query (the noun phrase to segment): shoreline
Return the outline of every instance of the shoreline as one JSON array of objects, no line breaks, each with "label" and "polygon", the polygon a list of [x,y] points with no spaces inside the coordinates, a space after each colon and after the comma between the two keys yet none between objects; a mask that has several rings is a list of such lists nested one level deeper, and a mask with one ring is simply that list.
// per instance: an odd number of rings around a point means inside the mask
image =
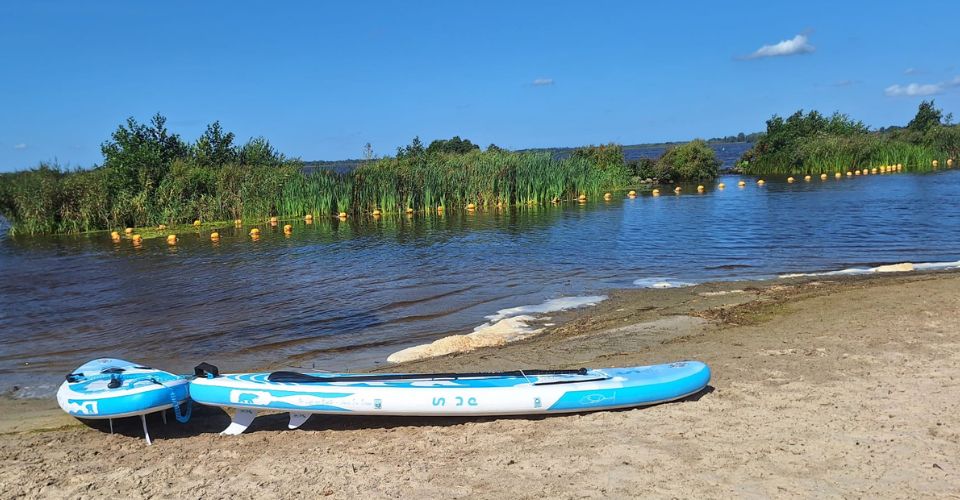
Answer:
[{"label": "shoreline", "polygon": [[630,496],[641,490],[657,496],[948,496],[960,488],[956,451],[960,445],[960,338],[960,270],[709,284],[662,290],[619,290],[597,306],[553,315],[559,324],[536,336],[502,346],[393,366],[405,371],[482,370],[528,367],[621,366],[696,359],[710,363],[714,376],[707,391],[681,401],[637,409],[539,418],[437,418],[313,417],[298,431],[286,431],[286,415],[265,415],[242,437],[217,436],[230,419],[223,411],[198,406],[191,423],[161,425],[157,416],[150,417],[154,446],[146,447],[136,419],[116,421],[117,435],[90,428],[59,411],[53,401],[21,401],[4,414],[0,436],[0,490],[4,496],[64,496],[122,494],[176,496],[201,493],[249,499],[264,487],[284,497],[323,494],[395,496],[520,497]]}]

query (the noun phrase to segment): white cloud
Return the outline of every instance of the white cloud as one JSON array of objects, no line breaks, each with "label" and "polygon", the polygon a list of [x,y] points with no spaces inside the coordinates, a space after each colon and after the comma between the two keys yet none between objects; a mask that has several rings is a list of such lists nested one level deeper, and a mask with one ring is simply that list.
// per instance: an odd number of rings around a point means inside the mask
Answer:
[{"label": "white cloud", "polygon": [[807,35],[803,34],[799,34],[789,40],[784,40],[772,45],[765,45],[744,58],[753,59],[768,57],[772,57],[796,55],[815,52],[815,47],[809,43]]},{"label": "white cloud", "polygon": [[921,72],[917,69],[912,67],[906,69],[903,73],[906,75],[911,75],[916,74]]},{"label": "white cloud", "polygon": [[19,143],[15,145],[14,144],[14,149],[19,150],[23,150],[27,149],[28,145],[25,143]]},{"label": "white cloud", "polygon": [[533,79],[532,85],[537,86],[550,86],[554,84],[555,83],[553,78],[538,78],[534,80]]},{"label": "white cloud", "polygon": [[913,83],[903,86],[896,84],[889,86],[884,91],[885,95],[892,97],[907,96],[931,96],[941,94],[944,90],[944,86],[942,83],[932,84],[924,84]]},{"label": "white cloud", "polygon": [[887,87],[884,91],[885,95],[892,97],[898,97],[905,96],[910,97],[939,95],[952,88],[960,87],[960,75],[947,82],[929,83],[922,84],[920,83],[912,83],[905,85],[895,84]]}]

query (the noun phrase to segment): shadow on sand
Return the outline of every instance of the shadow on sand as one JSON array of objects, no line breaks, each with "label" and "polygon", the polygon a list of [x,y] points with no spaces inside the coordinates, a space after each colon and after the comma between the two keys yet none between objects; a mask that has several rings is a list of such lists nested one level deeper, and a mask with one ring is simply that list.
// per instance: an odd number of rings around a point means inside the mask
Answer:
[{"label": "shadow on sand", "polygon": [[[538,415],[458,417],[390,416],[360,416],[314,415],[298,430],[316,431],[331,430],[389,429],[404,427],[442,427],[460,425],[469,422],[488,422],[498,420],[522,420],[537,421],[572,415],[582,415],[595,412],[576,412]],[[216,434],[225,429],[231,422],[231,416],[221,408],[194,404],[191,420],[185,424],[178,423],[171,412],[167,410],[167,424],[159,412],[146,416],[152,440],[164,440],[188,438],[204,434]],[[260,414],[244,433],[287,431],[289,416],[284,412]],[[139,417],[113,419],[113,433],[143,439],[143,429]],[[648,406],[608,410],[612,412],[623,412],[682,402],[695,402],[716,389],[709,385],[701,391],[678,400]],[[108,420],[81,420],[86,426],[105,432],[110,432]]]}]

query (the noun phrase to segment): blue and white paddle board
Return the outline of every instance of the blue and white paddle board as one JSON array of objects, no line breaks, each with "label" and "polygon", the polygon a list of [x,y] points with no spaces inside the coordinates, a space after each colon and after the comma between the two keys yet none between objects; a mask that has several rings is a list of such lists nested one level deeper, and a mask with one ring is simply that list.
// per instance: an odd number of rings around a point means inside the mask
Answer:
[{"label": "blue and white paddle board", "polygon": [[108,419],[142,415],[169,409],[186,401],[188,397],[188,380],[183,377],[123,360],[106,358],[93,360],[81,366],[67,376],[67,380],[62,383],[57,393],[57,401],[61,408],[72,416],[87,419]]},{"label": "blue and white paddle board", "polygon": [[290,429],[298,427],[312,414],[358,415],[429,416],[537,415],[614,409],[648,405],[679,399],[703,390],[711,378],[709,367],[698,361],[683,361],[667,364],[621,368],[567,370],[537,370],[494,373],[450,374],[346,374],[285,372],[230,374],[196,378],[190,382],[190,397],[199,404],[238,409],[233,424],[223,433],[236,435],[245,430],[259,410],[287,411],[291,413]]}]

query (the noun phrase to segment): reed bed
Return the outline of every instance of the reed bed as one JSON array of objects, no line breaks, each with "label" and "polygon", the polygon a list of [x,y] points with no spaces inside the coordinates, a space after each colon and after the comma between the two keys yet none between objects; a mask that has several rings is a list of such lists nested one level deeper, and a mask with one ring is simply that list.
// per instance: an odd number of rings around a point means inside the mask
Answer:
[{"label": "reed bed", "polygon": [[627,187],[631,180],[624,166],[602,167],[582,158],[555,159],[547,153],[518,153],[499,151],[475,151],[465,154],[433,154],[402,158],[383,158],[345,174],[322,170],[306,173],[298,162],[258,166],[241,165],[205,166],[176,159],[156,186],[146,185],[138,189],[121,189],[110,179],[114,172],[104,167],[86,171],[63,171],[49,164],[27,171],[0,175],[0,212],[11,222],[13,234],[65,233],[133,227],[188,224],[194,221],[260,220],[269,217],[335,216],[343,212],[356,216],[379,210],[384,214],[443,209],[461,210],[469,204],[481,207],[542,204]]}]

